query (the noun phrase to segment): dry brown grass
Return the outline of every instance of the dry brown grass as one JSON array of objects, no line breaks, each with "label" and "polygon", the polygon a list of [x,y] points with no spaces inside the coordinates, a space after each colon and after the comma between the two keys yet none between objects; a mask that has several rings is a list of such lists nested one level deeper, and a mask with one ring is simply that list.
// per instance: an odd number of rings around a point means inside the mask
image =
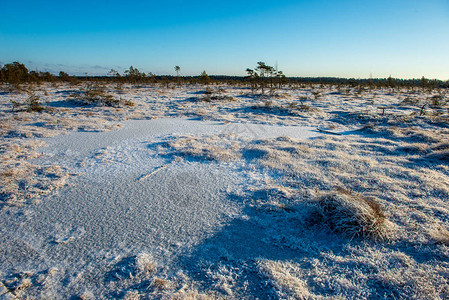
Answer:
[{"label": "dry brown grass", "polygon": [[293,265],[288,262],[278,261],[273,261],[267,260],[259,262],[259,268],[264,275],[269,278],[270,282],[274,285],[278,293],[279,298],[298,299],[311,299],[316,298],[309,290],[307,283],[303,280],[298,272]]},{"label": "dry brown grass", "polygon": [[160,278],[154,278],[152,284],[156,289],[163,290],[168,290],[173,289],[173,283],[170,281],[166,279]]},{"label": "dry brown grass", "polygon": [[68,172],[57,165],[41,166],[30,163],[28,160],[39,156],[35,149],[44,144],[43,142],[35,141],[27,141],[0,145],[0,207],[16,206],[20,206],[27,202],[34,202],[42,195],[49,194],[52,190],[64,186],[69,176]]},{"label": "dry brown grass", "polygon": [[221,298],[210,295],[201,293],[195,290],[183,290],[185,289],[178,291],[172,295],[169,299],[174,300],[210,300],[223,299]]},{"label": "dry brown grass", "polygon": [[433,229],[429,230],[430,237],[433,242],[437,244],[442,244],[448,246],[449,246],[449,230],[442,226],[440,226]]},{"label": "dry brown grass", "polygon": [[138,300],[143,298],[143,295],[141,294],[137,291],[131,290],[132,291],[127,291],[124,297],[122,298],[125,300]]},{"label": "dry brown grass", "polygon": [[368,237],[376,239],[385,240],[390,239],[390,225],[382,208],[373,198],[368,198],[358,194],[354,193],[342,188],[339,188],[334,192],[326,194],[318,199],[315,203],[315,210],[312,214],[312,222],[327,228],[334,232],[343,233],[353,237]]}]

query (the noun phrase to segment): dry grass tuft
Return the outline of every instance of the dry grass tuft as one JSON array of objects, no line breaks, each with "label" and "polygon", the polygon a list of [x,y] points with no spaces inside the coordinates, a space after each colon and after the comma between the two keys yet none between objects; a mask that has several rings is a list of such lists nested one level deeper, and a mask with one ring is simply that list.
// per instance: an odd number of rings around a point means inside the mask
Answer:
[{"label": "dry grass tuft", "polygon": [[163,290],[168,290],[173,289],[174,285],[171,281],[161,278],[154,278],[153,282],[152,283],[152,287],[153,285],[156,289]]},{"label": "dry grass tuft", "polygon": [[441,143],[436,145],[431,149],[439,151],[440,150],[449,150],[449,143]]},{"label": "dry grass tuft", "polygon": [[198,292],[197,290],[193,289],[192,290],[186,287],[185,287],[170,296],[170,300],[212,300],[221,299],[221,298],[211,295]]},{"label": "dry grass tuft", "polygon": [[84,291],[80,296],[79,294],[79,299],[82,300],[94,300],[95,298],[95,297],[92,292],[88,291]]},{"label": "dry grass tuft", "polygon": [[327,194],[319,198],[316,203],[315,210],[312,214],[312,222],[327,227],[332,231],[346,234],[352,237],[368,237],[380,240],[386,240],[390,238],[390,225],[381,206],[373,199],[364,197],[358,194],[355,194],[345,189],[339,188],[335,192]]},{"label": "dry grass tuft", "polygon": [[259,262],[259,269],[265,276],[269,278],[270,282],[275,288],[279,297],[279,298],[298,299],[312,299],[314,295],[310,292],[306,282],[302,279],[297,268],[292,264],[286,261],[272,261],[268,260]]},{"label": "dry grass tuft", "polygon": [[443,161],[445,162],[449,162],[449,143],[441,143],[437,145],[433,147],[432,147],[430,152],[427,156],[426,154],[426,158]]},{"label": "dry grass tuft", "polygon": [[441,161],[449,162],[449,150],[445,150],[441,151],[437,151],[430,153],[432,154],[427,155],[427,158],[440,160]]},{"label": "dry grass tuft", "polygon": [[138,291],[132,290],[129,291],[128,290],[123,298],[125,300],[137,300],[142,299],[143,295],[141,295]]},{"label": "dry grass tuft", "polygon": [[[22,294],[33,285],[32,279],[31,279],[35,274],[32,272],[22,272],[17,274],[16,274],[7,280],[1,283],[6,289],[8,294],[13,297],[10,299],[21,299],[26,297],[22,297]],[[4,294],[0,296],[6,295]],[[11,298],[7,298],[5,299],[9,299]]]},{"label": "dry grass tuft", "polygon": [[145,253],[141,253],[136,256],[135,260],[136,266],[139,272],[147,274],[155,272],[157,267],[152,256],[149,254]]},{"label": "dry grass tuft", "polygon": [[441,226],[442,227],[436,228],[434,229],[429,231],[431,240],[436,244],[442,244],[448,246],[449,246],[449,230]]}]

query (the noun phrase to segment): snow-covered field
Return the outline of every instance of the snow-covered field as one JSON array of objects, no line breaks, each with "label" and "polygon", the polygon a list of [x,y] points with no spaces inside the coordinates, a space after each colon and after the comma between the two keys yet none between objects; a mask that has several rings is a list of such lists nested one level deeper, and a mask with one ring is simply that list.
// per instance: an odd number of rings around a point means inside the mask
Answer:
[{"label": "snow-covered field", "polygon": [[[8,86],[1,86],[0,97],[0,209],[0,298],[87,299],[119,298],[130,299],[256,299],[386,298],[449,299],[449,110],[447,91],[396,90],[386,89],[363,90],[315,85],[283,89],[270,96],[254,96],[248,88],[232,86],[184,86],[168,88],[164,86],[106,86],[102,92],[113,107],[97,103],[85,105],[88,88],[82,85],[46,84],[22,87],[25,91],[10,91]],[[28,91],[39,97],[43,111],[27,111],[27,106],[14,105],[10,100],[20,103],[29,98]]]}]

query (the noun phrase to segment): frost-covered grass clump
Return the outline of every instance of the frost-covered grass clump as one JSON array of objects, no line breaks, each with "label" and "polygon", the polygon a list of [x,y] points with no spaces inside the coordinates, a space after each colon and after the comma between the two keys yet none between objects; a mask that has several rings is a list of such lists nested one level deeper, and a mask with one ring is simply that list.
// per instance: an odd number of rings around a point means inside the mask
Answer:
[{"label": "frost-covered grass clump", "polygon": [[312,214],[312,222],[324,227],[332,231],[346,234],[353,237],[367,237],[384,240],[391,238],[391,224],[387,219],[385,213],[379,204],[373,198],[369,198],[353,193],[344,189],[337,189],[337,191],[324,195],[315,201],[315,209]]}]

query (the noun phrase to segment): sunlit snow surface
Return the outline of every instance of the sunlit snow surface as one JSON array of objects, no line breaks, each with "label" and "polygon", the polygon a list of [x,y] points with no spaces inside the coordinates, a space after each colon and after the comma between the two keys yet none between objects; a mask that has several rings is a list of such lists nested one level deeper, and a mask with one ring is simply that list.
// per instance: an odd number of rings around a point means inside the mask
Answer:
[{"label": "sunlit snow surface", "polygon": [[8,228],[8,235],[25,254],[2,263],[4,268],[57,268],[63,271],[68,283],[67,287],[55,287],[61,295],[69,295],[74,286],[91,286],[98,294],[105,294],[108,288],[106,282],[117,278],[104,278],[110,271],[111,263],[119,257],[133,256],[143,252],[151,254],[164,273],[171,274],[174,263],[190,253],[198,245],[234,219],[244,216],[245,199],[243,195],[249,187],[254,188],[260,185],[257,181],[262,174],[249,176],[243,159],[235,161],[206,163],[193,159],[180,159],[158,149],[177,136],[196,135],[216,136],[220,139],[230,138],[244,142],[262,138],[288,136],[296,138],[310,138],[321,134],[308,127],[249,124],[229,124],[182,119],[155,119],[157,120],[127,121],[120,130],[105,132],[77,132],[46,139],[47,146],[39,151],[44,155],[36,162],[57,164],[69,168],[75,175],[69,186],[48,197],[42,203],[29,207],[23,215],[7,217],[1,221],[3,228]]}]

